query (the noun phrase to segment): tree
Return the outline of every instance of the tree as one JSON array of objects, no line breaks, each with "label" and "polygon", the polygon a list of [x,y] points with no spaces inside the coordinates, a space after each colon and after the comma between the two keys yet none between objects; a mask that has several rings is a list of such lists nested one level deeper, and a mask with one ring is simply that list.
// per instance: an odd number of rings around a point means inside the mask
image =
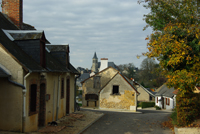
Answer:
[{"label": "tree", "polygon": [[162,85],[166,80],[165,79],[160,72],[160,67],[158,63],[156,63],[156,61],[150,58],[145,58],[142,62],[140,68],[138,75],[139,75],[139,79],[138,79],[141,84],[142,81],[146,88],[147,87],[151,88],[154,87],[158,87]]},{"label": "tree", "polygon": [[120,72],[124,75],[130,79],[135,77],[135,74],[137,69],[133,63],[130,63],[126,64],[120,64],[118,67]]},{"label": "tree", "polygon": [[[145,53],[148,57],[152,57],[157,58],[161,67],[163,72],[167,78],[167,85],[179,90],[179,92],[177,95],[177,120],[179,125],[184,126],[189,124],[197,115],[199,109],[197,107],[198,104],[195,97],[192,97],[192,93],[196,84],[198,84],[200,80],[200,52],[200,29],[199,4],[200,0],[144,0],[147,4],[143,6],[151,9],[151,12],[145,16],[145,20],[148,25],[143,29],[145,29],[149,26],[153,28],[153,32],[150,36],[146,38],[150,42],[147,44],[149,52]],[[194,105],[189,104],[193,101]]]},{"label": "tree", "polygon": [[199,63],[200,59],[200,54],[199,52],[200,48],[200,44],[199,40],[200,36],[200,27],[199,22],[198,11],[197,0],[146,0],[147,5],[143,5],[147,8],[151,8],[151,12],[145,16],[145,20],[148,25],[145,28],[149,26],[153,28],[154,32],[148,37],[145,39],[149,40],[148,46],[149,52],[145,53],[149,57],[153,57],[157,58],[164,73],[168,80],[167,82],[169,86],[173,86],[178,89],[183,94],[187,92],[192,92],[196,84],[199,83],[200,77],[200,67]]}]

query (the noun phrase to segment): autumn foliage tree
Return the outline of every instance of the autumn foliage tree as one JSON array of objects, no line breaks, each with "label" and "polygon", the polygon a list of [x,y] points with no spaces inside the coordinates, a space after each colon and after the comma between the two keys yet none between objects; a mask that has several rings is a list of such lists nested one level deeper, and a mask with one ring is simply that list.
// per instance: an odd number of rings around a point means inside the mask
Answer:
[{"label": "autumn foliage tree", "polygon": [[154,32],[150,36],[145,39],[149,40],[147,45],[149,52],[145,53],[148,57],[153,58],[151,57],[157,58],[160,63],[160,65],[163,69],[163,72],[168,79],[167,83],[169,86],[173,86],[179,89],[179,90],[183,94],[187,92],[192,92],[196,84],[199,83],[200,77],[200,63],[199,65],[200,57],[200,39],[199,41],[200,35],[200,27],[199,20],[200,22],[198,11],[198,0],[145,0],[146,4],[145,3],[144,7],[151,9],[151,12],[145,16],[145,20],[148,25],[144,28],[152,27]]},{"label": "autumn foliage tree", "polygon": [[[156,58],[161,63],[159,63],[163,70],[163,72],[167,78],[167,82],[168,86],[173,87],[179,90],[179,97],[185,97],[193,91],[196,84],[199,84],[200,78],[200,21],[199,6],[200,0],[144,0],[144,7],[151,10],[149,14],[144,15],[147,25],[144,29],[148,27],[152,27],[153,33],[145,39],[149,41],[147,45],[149,52],[144,54],[151,58]],[[137,1],[140,3],[143,1]]]}]

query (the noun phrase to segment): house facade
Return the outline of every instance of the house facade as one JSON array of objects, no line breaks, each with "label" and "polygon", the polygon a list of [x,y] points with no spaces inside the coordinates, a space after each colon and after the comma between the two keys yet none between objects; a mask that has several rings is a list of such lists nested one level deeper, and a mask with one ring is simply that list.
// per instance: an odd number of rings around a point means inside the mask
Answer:
[{"label": "house facade", "polygon": [[176,103],[176,94],[173,92],[175,91],[173,87],[172,88],[168,88],[166,84],[163,84],[162,86],[157,89],[157,93],[155,95],[155,105],[158,106],[163,109],[171,109],[175,108],[176,104],[175,101]]},{"label": "house facade", "polygon": [[128,79],[122,75],[115,69],[111,67],[109,67],[96,74],[82,82],[83,93],[82,100],[82,105],[85,107],[98,107],[101,109],[123,109],[136,111],[137,103],[137,97],[139,93],[138,92],[133,84],[131,80]]},{"label": "house facade", "polygon": [[[1,83],[0,92],[0,130],[22,132],[29,132],[38,130],[38,128],[48,124],[48,122],[55,121],[70,113],[74,112],[75,101],[75,75],[79,75],[78,71],[69,63],[69,45],[45,45],[51,43],[46,39],[44,31],[33,30],[32,26],[25,25],[23,22],[22,8],[23,0],[2,0],[2,14],[0,11],[0,85]],[[13,8],[17,8],[14,11],[16,15],[12,16],[13,14]]]},{"label": "house facade", "polygon": [[140,84],[136,82],[134,82],[138,92],[140,93],[138,96],[138,101],[141,102],[146,102],[155,101],[155,92],[152,92],[151,90],[144,87]]}]

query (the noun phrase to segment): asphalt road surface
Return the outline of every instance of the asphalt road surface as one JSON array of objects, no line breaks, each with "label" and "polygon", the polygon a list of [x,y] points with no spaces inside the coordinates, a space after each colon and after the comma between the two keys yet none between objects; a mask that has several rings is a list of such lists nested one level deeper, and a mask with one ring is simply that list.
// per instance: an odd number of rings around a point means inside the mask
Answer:
[{"label": "asphalt road surface", "polygon": [[[163,128],[161,124],[163,122],[167,120],[171,113],[172,112],[167,111],[153,110],[138,110],[139,112],[143,112],[141,113],[135,113],[113,112],[101,111],[99,112],[103,112],[105,115],[87,129],[81,134],[172,134],[172,131],[168,128]],[[97,112],[97,110],[94,111]]]}]

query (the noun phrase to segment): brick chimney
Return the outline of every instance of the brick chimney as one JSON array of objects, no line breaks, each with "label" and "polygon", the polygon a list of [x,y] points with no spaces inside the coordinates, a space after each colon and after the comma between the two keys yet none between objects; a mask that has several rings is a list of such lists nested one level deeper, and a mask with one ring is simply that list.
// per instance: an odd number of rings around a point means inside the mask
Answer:
[{"label": "brick chimney", "polygon": [[2,13],[6,14],[13,23],[20,29],[22,29],[23,17],[23,0],[2,0]]}]

